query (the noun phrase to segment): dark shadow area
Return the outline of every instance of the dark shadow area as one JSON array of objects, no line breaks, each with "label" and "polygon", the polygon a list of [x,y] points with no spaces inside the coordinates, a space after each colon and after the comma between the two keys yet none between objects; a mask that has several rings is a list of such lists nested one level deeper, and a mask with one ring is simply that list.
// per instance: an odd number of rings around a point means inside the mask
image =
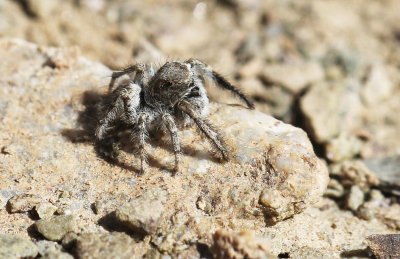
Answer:
[{"label": "dark shadow area", "polygon": [[307,93],[308,89],[309,88],[304,88],[300,93],[295,96],[293,102],[292,106],[291,111],[293,117],[292,119],[292,123],[293,125],[302,129],[306,132],[313,146],[315,154],[319,157],[325,157],[326,152],[325,147],[324,145],[319,143],[315,141],[315,135],[312,129],[311,125],[308,124],[308,121],[303,113],[302,113],[300,105],[300,101],[305,94]]},{"label": "dark shadow area", "polygon": [[[74,129],[65,129],[60,133],[72,143],[86,143],[94,146],[95,151],[98,157],[115,166],[140,174],[140,165],[133,165],[118,159],[119,150],[130,154],[136,154],[138,150],[137,144],[131,141],[130,133],[132,128],[120,121],[116,121],[113,128],[109,132],[108,136],[100,142],[95,140],[95,131],[102,113],[102,107],[107,107],[111,102],[111,98],[108,96],[95,91],[90,90],[83,93],[82,98],[82,103],[85,109],[79,113],[77,121],[78,127]],[[165,134],[162,130],[150,132],[149,143],[153,146],[158,146],[166,150],[171,156],[172,161],[174,155],[171,143],[158,140]],[[148,158],[147,162],[150,167],[155,167],[173,174],[173,165],[167,165],[159,162],[159,159],[148,154]],[[184,154],[194,157],[199,157],[199,152],[186,145],[181,145],[181,149]],[[206,151],[200,154],[201,158],[206,158],[215,162],[219,162],[219,159]]]},{"label": "dark shadow area", "polygon": [[290,258],[290,254],[287,252],[283,253],[280,253],[278,256],[278,258]]},{"label": "dark shadow area", "polygon": [[37,213],[33,208],[27,211],[20,211],[12,212],[11,207],[11,206],[10,202],[7,202],[6,207],[5,205],[6,211],[10,214],[14,214],[16,213],[29,215],[27,216],[32,220],[38,220],[40,219]]},{"label": "dark shadow area", "polygon": [[[139,173],[140,169],[129,164],[120,161],[116,158],[118,154],[117,152],[107,155],[107,152],[105,152],[113,149],[112,143],[118,143],[120,136],[115,134],[107,138],[102,143],[95,141],[95,132],[99,117],[101,113],[101,107],[109,101],[106,95],[103,95],[95,91],[90,90],[83,93],[82,100],[82,104],[84,105],[85,109],[79,113],[77,122],[79,128],[75,129],[64,129],[61,133],[63,136],[73,143],[85,143],[93,145],[97,156],[103,159],[107,162],[111,164],[127,170],[134,171],[135,173]],[[117,126],[121,128],[121,124]]]},{"label": "dark shadow area", "polygon": [[27,234],[32,238],[38,241],[41,240],[47,240],[43,235],[38,232],[36,227],[35,224],[33,224],[27,228]]},{"label": "dark shadow area", "polygon": [[205,244],[201,243],[197,243],[196,246],[198,253],[199,251],[200,257],[200,258],[209,259],[213,258],[213,255],[211,251],[209,246]]},{"label": "dark shadow area", "polygon": [[36,14],[32,9],[30,5],[28,0],[15,0],[20,6],[21,8],[24,12],[29,18],[36,19],[38,18]]},{"label": "dark shadow area", "polygon": [[137,232],[135,232],[130,229],[116,218],[115,212],[111,212],[98,220],[98,224],[108,231],[111,232],[122,232],[128,235],[138,242],[142,241],[145,236],[144,234]]},{"label": "dark shadow area", "polygon": [[355,250],[344,251],[339,255],[343,258],[374,258],[376,257],[372,257],[370,251],[369,253],[368,249],[359,249]]}]

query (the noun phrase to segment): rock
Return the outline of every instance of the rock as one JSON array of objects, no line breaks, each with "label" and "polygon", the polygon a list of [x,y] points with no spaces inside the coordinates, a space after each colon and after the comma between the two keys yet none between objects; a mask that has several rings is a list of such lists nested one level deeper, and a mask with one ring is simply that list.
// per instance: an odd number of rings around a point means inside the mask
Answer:
[{"label": "rock", "polygon": [[[315,144],[315,151],[326,159],[329,153],[339,162],[344,155],[352,156],[347,142],[336,141],[344,133],[351,140],[357,138],[363,141],[361,159],[378,158],[399,154],[400,134],[399,39],[398,0],[372,1],[285,1],[229,0],[186,2],[170,1],[166,4],[160,1],[52,0],[0,0],[0,36],[5,37],[18,37],[53,46],[80,46],[85,57],[104,62],[114,68],[133,62],[149,61],[160,65],[165,60],[162,56],[183,59],[191,57],[200,58],[231,79],[238,79],[238,86],[250,94],[260,83],[258,77],[265,64],[304,64],[308,62],[320,62],[328,76],[322,79],[330,85],[344,86],[349,78],[359,84],[360,88],[350,92],[352,99],[340,95],[331,113],[323,111],[336,96],[334,90],[314,98],[319,104],[304,117],[298,103],[318,82],[313,83],[296,94],[276,84],[266,87],[280,89],[284,94],[257,93],[255,97],[257,110],[272,114],[303,127],[303,118],[309,122],[323,112],[329,118],[339,117],[339,131],[321,141],[313,137],[312,131],[321,130],[318,134],[329,132],[322,117],[319,125],[308,132]],[[270,238],[275,257],[357,257],[362,250],[344,253],[352,249],[364,249],[367,245],[362,243],[367,235],[394,233],[395,229],[390,229],[374,216],[371,221],[359,220],[353,212],[336,207],[346,199],[323,199],[323,203],[308,204],[305,210],[271,226],[259,201],[262,190],[269,187],[268,177],[261,173],[256,175],[249,165],[239,165],[234,161],[222,164],[210,154],[208,141],[189,130],[182,130],[182,173],[172,176],[173,157],[170,144],[156,134],[147,146],[150,166],[147,175],[137,175],[136,147],[128,141],[122,143],[123,150],[115,163],[98,156],[92,138],[90,115],[88,103],[95,102],[98,95],[85,92],[90,90],[100,93],[109,80],[110,71],[105,67],[62,49],[58,60],[40,47],[24,48],[15,44],[6,47],[1,43],[0,55],[0,207],[15,194],[32,193],[60,208],[59,213],[79,215],[77,220],[83,232],[102,232],[110,230],[102,225],[102,217],[153,187],[165,188],[170,193],[159,227],[163,249],[173,252],[174,240],[181,241],[175,234],[176,224],[187,227],[187,232],[195,232],[195,239],[182,241],[190,247],[170,257],[178,257],[197,248],[205,259],[212,241],[210,234],[223,227],[236,233],[243,230],[254,231],[256,236]],[[33,214],[9,213],[1,207],[0,212],[1,232],[28,236],[27,228],[34,223]],[[234,52],[242,41],[250,41],[242,58],[253,57],[247,64],[239,64]],[[400,195],[393,184],[384,188],[381,179],[379,187],[366,188],[365,197],[372,196],[373,188],[380,188],[387,195]],[[348,193],[352,185],[340,185],[341,178],[333,174],[337,181],[330,184],[337,194]],[[225,133],[225,120],[214,120],[219,105],[211,104],[211,120]],[[97,216],[93,213],[90,206],[97,200],[107,201]],[[66,200],[58,199],[58,190],[69,186],[72,195]],[[240,147],[236,147],[235,135],[225,134],[228,142],[232,139],[233,156]],[[244,77],[238,70],[257,59],[262,65],[248,66]],[[361,99],[362,113],[347,112],[360,104],[354,96]],[[398,197],[389,197],[380,206],[392,206]],[[237,100],[232,101],[220,94],[219,103],[241,103]],[[200,164],[199,170],[184,171],[193,163]],[[127,182],[128,177],[137,180],[134,186]],[[211,85],[208,90],[211,97],[215,88]],[[327,148],[334,152],[322,154]],[[254,34],[258,39],[248,40]],[[370,169],[380,178],[379,172]],[[151,251],[158,251],[154,244]]]},{"label": "rock", "polygon": [[60,69],[66,69],[72,66],[80,54],[80,50],[79,48],[75,46],[76,47],[62,48],[58,49],[52,48],[39,48],[39,51],[42,51],[45,56],[47,57],[46,63],[44,63],[48,66]]},{"label": "rock", "polygon": [[29,194],[25,194],[21,195],[17,195],[11,198],[8,202],[8,208],[11,213],[20,213],[27,212],[33,209],[35,206],[43,201],[41,198],[35,195]]},{"label": "rock", "polygon": [[328,197],[340,198],[341,197],[344,195],[344,189],[343,185],[340,184],[338,180],[334,179],[331,178],[329,181],[327,191],[326,189],[325,195]]},{"label": "rock", "polygon": [[164,204],[166,203],[168,196],[168,192],[158,188],[148,190],[140,196],[129,203],[116,210],[116,218],[125,224],[134,231],[150,234],[148,233],[154,233],[157,229],[160,223],[160,219],[164,210]]},{"label": "rock", "polygon": [[363,88],[361,93],[364,101],[369,105],[378,105],[390,96],[393,92],[394,85],[387,73],[387,69],[381,64],[376,64],[371,67],[367,78],[366,83]]},{"label": "rock", "polygon": [[80,235],[75,241],[75,253],[80,256],[77,257],[82,259],[89,258],[117,258],[121,259],[126,258],[132,258],[133,255],[138,258],[145,254],[146,249],[136,243],[132,238],[125,234],[121,233],[114,232],[112,233],[102,233],[104,234],[87,233]]},{"label": "rock", "polygon": [[400,173],[398,169],[400,165],[400,156],[390,156],[386,157],[366,159],[363,161],[370,171],[371,171],[375,174],[379,180],[379,188],[385,191],[390,192],[396,195],[400,196]]},{"label": "rock", "polygon": [[262,42],[259,35],[254,33],[249,33],[249,36],[244,39],[241,43],[239,47],[235,52],[238,62],[243,63],[247,63],[247,62],[252,60],[255,56],[257,56],[260,51]]},{"label": "rock", "polygon": [[58,208],[50,203],[41,203],[35,206],[35,210],[39,217],[39,218],[43,219],[44,218],[50,218],[54,214],[57,209]]},{"label": "rock", "polygon": [[392,203],[390,199],[386,199],[383,195],[379,190],[371,190],[370,194],[369,192],[370,199],[366,202],[360,207],[359,207],[357,215],[364,219],[369,220],[376,219],[387,225],[388,227],[396,230],[400,230],[400,205],[397,203]]},{"label": "rock", "polygon": [[191,251],[193,247],[192,241],[196,239],[197,235],[193,229],[183,224],[179,224],[178,221],[172,228],[168,229],[161,229],[151,237],[151,243],[156,247],[158,251],[164,254],[175,255],[181,255],[183,251],[187,251],[184,253],[192,253]]},{"label": "rock", "polygon": [[290,258],[327,258],[332,257],[332,253],[329,251],[323,251],[320,249],[311,248],[306,246],[304,246],[289,253]]},{"label": "rock", "polygon": [[265,81],[273,83],[281,86],[295,94],[299,93],[306,87],[313,83],[317,82],[323,79],[324,73],[321,67],[318,63],[301,63],[303,64],[288,65],[276,64],[266,65],[263,70],[261,76]]},{"label": "rock", "polygon": [[354,185],[358,185],[364,193],[368,192],[371,187],[375,187],[379,185],[379,180],[375,174],[370,170],[368,168],[361,160],[354,160],[352,161],[346,161],[341,163],[335,164],[331,166],[331,173],[340,177],[341,178],[341,182],[344,186],[349,187]]},{"label": "rock", "polygon": [[95,214],[99,214],[103,211],[104,207],[104,202],[100,200],[96,200],[93,204],[93,210]]},{"label": "rock", "polygon": [[[325,146],[327,142],[333,139],[338,138],[337,142],[343,141],[340,137],[341,133],[346,138],[353,139],[358,136],[354,133],[365,127],[361,118],[365,113],[360,95],[361,84],[355,80],[350,78],[343,81],[326,82],[313,84],[310,88],[300,100],[300,110],[304,117],[304,126],[310,134],[314,141]],[[334,148],[335,153],[339,155],[354,152],[353,147],[346,145],[342,152],[340,145]]]},{"label": "rock", "polygon": [[300,101],[300,108],[305,117],[307,125],[306,126],[308,130],[316,141],[320,143],[324,142],[338,135],[340,131],[340,119],[337,113],[337,108],[339,96],[339,89],[336,87],[329,86],[325,84],[318,84],[313,86]]},{"label": "rock", "polygon": [[385,224],[389,227],[393,229],[400,230],[400,204],[394,204],[388,207],[378,208],[375,209],[375,216],[379,219]]},{"label": "rock", "polygon": [[371,220],[375,218],[376,218],[376,213],[383,208],[383,209],[389,206],[388,205],[385,201],[385,198],[382,193],[378,190],[371,190],[369,193],[370,199],[366,202],[364,202],[362,206],[358,209],[357,215],[362,218],[366,220]]},{"label": "rock", "polygon": [[357,209],[361,206],[364,201],[364,194],[360,187],[356,185],[353,185],[347,198],[347,207],[353,211],[357,211]]},{"label": "rock", "polygon": [[57,2],[59,1],[43,0],[39,0],[35,1],[29,0],[25,0],[27,1],[24,1],[25,8],[29,15],[36,17],[42,18],[46,18],[52,14],[57,7]]},{"label": "rock", "polygon": [[[325,190],[328,182],[327,172],[324,164],[309,153],[309,142],[303,131],[293,128],[261,113],[238,108],[220,107],[213,117],[214,120],[224,120],[227,125],[232,125],[225,128],[225,133],[236,137],[230,140],[233,146],[237,147],[235,156],[233,160],[241,166],[252,165],[247,170],[247,176],[252,175],[256,181],[251,184],[246,180],[238,184],[241,188],[235,187],[240,194],[237,200],[232,200],[234,207],[252,199],[258,194],[258,199],[266,215],[274,221],[278,221],[300,212],[309,205],[317,201]],[[212,199],[220,199],[228,203],[232,198],[224,196],[224,192],[218,190]],[[195,166],[202,168],[195,161],[190,165],[189,170]],[[260,193],[253,192],[260,188]],[[227,209],[233,205],[225,205]],[[232,111],[236,116],[231,117]],[[237,208],[244,209],[242,205]],[[230,189],[225,185],[228,191]]]},{"label": "rock", "polygon": [[73,259],[75,258],[71,255],[67,253],[58,251],[50,251],[41,256],[40,258],[43,259]]},{"label": "rock", "polygon": [[17,195],[15,191],[4,189],[2,190],[0,190],[0,210],[7,209],[8,200],[12,198],[12,197]]},{"label": "rock", "polygon": [[69,251],[73,248],[75,244],[75,240],[78,238],[78,234],[72,232],[68,232],[63,238],[61,242],[61,243],[63,247],[64,248]]},{"label": "rock", "polygon": [[219,230],[214,233],[213,238],[214,243],[212,249],[213,254],[214,258],[275,258],[269,252],[268,243],[260,238],[255,238],[254,233],[248,232],[233,233],[225,230]]},{"label": "rock", "polygon": [[390,234],[386,235],[373,235],[366,237],[366,241],[376,258],[396,258],[400,257],[400,234]]},{"label": "rock", "polygon": [[[267,222],[273,224],[299,214],[320,200],[328,182],[327,168],[317,157],[305,132],[262,113],[239,106],[211,103],[209,120],[222,132],[231,151],[231,161],[224,163],[215,158],[209,142],[193,127],[179,128],[179,135],[182,146],[181,169],[177,174],[172,173],[174,157],[170,149],[170,136],[154,131],[146,148],[149,158],[149,167],[145,175],[138,175],[139,158],[133,154],[137,149],[127,138],[124,142],[125,133],[121,133],[121,153],[115,161],[104,160],[97,152],[93,140],[93,129],[96,124],[96,105],[101,99],[109,81],[110,70],[101,64],[79,57],[69,63],[69,68],[46,65],[50,54],[44,54],[48,49],[18,40],[4,40],[0,40],[0,73],[1,79],[0,96],[8,103],[4,118],[0,122],[0,138],[4,140],[12,155],[1,156],[1,170],[7,172],[0,182],[0,189],[17,190],[21,193],[39,194],[58,208],[57,212],[64,215],[39,220],[36,224],[38,230],[46,239],[59,241],[68,231],[76,231],[76,224],[85,232],[99,233],[105,230],[99,215],[94,214],[90,208],[97,199],[107,202],[105,212],[115,211],[115,215],[135,232],[139,231],[156,246],[177,256],[181,253],[193,254],[193,248],[202,242],[206,247],[211,245],[211,234],[224,226],[228,226],[234,231],[249,230],[261,236]],[[26,233],[26,228],[15,230],[15,222],[24,220],[28,226],[33,222],[24,215],[3,214],[0,210],[0,220],[5,229]],[[178,235],[183,228],[187,235]],[[31,112],[26,116],[27,106]],[[25,216],[17,219],[10,216]],[[117,225],[113,222],[111,229]]]},{"label": "rock", "polygon": [[47,239],[53,241],[58,241],[62,239],[68,232],[76,232],[77,228],[75,216],[71,215],[61,215],[59,216],[54,216],[50,218],[42,219],[36,222],[35,225],[39,233],[40,233]]},{"label": "rock", "polygon": [[274,117],[282,119],[286,121],[290,121],[292,115],[290,111],[293,104],[294,96],[285,90],[278,86],[274,85],[265,86],[258,79],[252,78],[246,78],[240,81],[240,85],[246,86],[246,94],[252,97],[256,100],[256,105],[257,109],[268,114],[270,114]]},{"label": "rock", "polygon": [[22,238],[14,235],[2,234],[0,234],[0,258],[21,258],[30,257],[35,258],[38,253],[38,249],[34,243],[30,240],[26,238]]},{"label": "rock", "polygon": [[[255,58],[253,59],[241,66],[238,72],[238,75],[242,78],[246,79],[255,78],[259,75],[262,68],[263,68],[264,64],[263,60],[262,60],[258,58]],[[252,87],[248,87],[244,84],[241,84],[247,87],[246,88],[246,89],[253,90]]]},{"label": "rock", "polygon": [[45,240],[41,240],[37,242],[36,243],[36,244],[39,250],[39,254],[42,256],[40,258],[50,259],[54,258],[55,259],[71,259],[75,258],[71,255],[67,253],[62,251],[62,248],[58,243],[50,241]]},{"label": "rock", "polygon": [[354,157],[360,153],[362,148],[362,143],[360,139],[355,136],[349,136],[342,134],[337,137],[329,140],[326,146],[326,156],[330,161],[334,162],[338,162],[346,159],[350,159]]}]

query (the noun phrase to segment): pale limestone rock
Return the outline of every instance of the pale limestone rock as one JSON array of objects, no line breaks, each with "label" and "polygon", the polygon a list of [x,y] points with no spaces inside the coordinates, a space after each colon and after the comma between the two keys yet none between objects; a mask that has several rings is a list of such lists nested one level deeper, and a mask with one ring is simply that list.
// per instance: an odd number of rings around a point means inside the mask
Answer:
[{"label": "pale limestone rock", "polygon": [[130,237],[123,233],[119,233],[115,232],[110,234],[106,233],[99,234],[95,233],[87,233],[83,234],[76,238],[75,250],[78,255],[78,258],[86,259],[87,258],[100,258],[98,259],[115,258],[126,259],[134,257],[141,257],[144,253],[142,249],[142,245],[138,244]]},{"label": "pale limestone rock", "polygon": [[38,249],[36,245],[30,240],[26,238],[22,238],[14,235],[0,234],[0,258],[21,258],[30,257],[34,258],[38,253]]},{"label": "pale limestone rock", "polygon": [[358,185],[364,193],[368,192],[371,187],[375,187],[379,185],[379,180],[376,174],[372,171],[366,166],[365,162],[358,160],[352,160],[348,161],[345,161],[341,163],[331,165],[331,170],[332,174],[337,175],[341,180],[341,184],[347,187],[350,187],[354,185]]},{"label": "pale limestone rock", "polygon": [[299,64],[288,65],[280,64],[273,64],[264,66],[263,70],[261,75],[264,80],[272,83],[277,84],[294,93],[298,93],[306,87],[313,83],[323,80],[324,73],[321,67],[318,63],[301,63]]},{"label": "pale limestone rock", "polygon": [[361,205],[364,201],[364,194],[360,187],[356,185],[353,185],[350,190],[349,196],[347,198],[347,207],[353,211],[357,211],[357,210]]},{"label": "pale limestone rock", "polygon": [[48,218],[52,216],[57,211],[57,207],[51,204],[52,203],[44,202],[46,203],[41,203],[35,206],[35,210],[39,217],[40,218]]},{"label": "pale limestone rock", "polygon": [[8,202],[8,208],[11,213],[20,213],[27,212],[31,210],[38,204],[43,201],[39,196],[30,194],[24,194],[22,195],[17,195],[11,198]]},{"label": "pale limestone rock", "polygon": [[345,134],[341,134],[337,137],[329,140],[326,146],[326,156],[330,161],[334,162],[338,162],[346,159],[350,159],[359,154],[362,148],[362,143],[360,139],[354,136],[349,136]]},{"label": "pale limestone rock", "polygon": [[228,258],[236,259],[247,258],[261,259],[274,258],[269,252],[270,249],[267,241],[255,236],[253,232],[244,232],[236,233],[225,230],[217,230],[213,235],[213,245],[212,249],[214,257],[219,259]]},{"label": "pale limestone rock", "polygon": [[[19,40],[1,40],[0,45],[0,73],[2,77],[0,94],[7,103],[0,122],[1,138],[5,139],[4,146],[10,147],[10,155],[2,157],[2,166],[13,178],[1,178],[0,188],[26,193],[33,191],[56,206],[63,215],[39,220],[36,224],[39,231],[49,240],[59,240],[78,225],[86,231],[102,231],[98,217],[90,208],[97,199],[106,205],[101,211],[114,211],[135,230],[139,229],[146,235],[151,232],[151,241],[164,252],[193,254],[193,240],[203,240],[208,245],[209,235],[224,225],[236,230],[260,231],[265,228],[266,220],[275,223],[300,213],[319,201],[328,183],[327,168],[315,155],[311,144],[305,132],[262,113],[237,106],[211,103],[209,119],[220,129],[231,150],[231,162],[223,163],[214,158],[209,142],[194,128],[181,128],[179,132],[183,152],[180,172],[174,175],[171,171],[175,159],[170,149],[169,135],[156,133],[145,149],[149,154],[149,167],[145,175],[136,174],[140,159],[134,154],[135,148],[129,140],[121,142],[121,153],[114,164],[97,155],[93,142],[93,130],[97,122],[95,106],[102,99],[102,92],[109,81],[110,70],[104,66],[81,57],[66,62],[68,67],[51,66],[47,61],[51,51]],[[12,221],[2,220],[7,228],[12,228]],[[64,217],[63,223],[56,220],[60,217]],[[179,235],[182,229],[187,235]],[[25,61],[16,63],[15,59]]]},{"label": "pale limestone rock", "polygon": [[44,240],[41,240],[35,243],[39,250],[39,254],[41,255],[40,259],[53,259],[51,258],[58,259],[73,259],[74,257],[70,254],[62,250],[62,246],[60,245],[56,242]]},{"label": "pale limestone rock", "polygon": [[157,189],[151,189],[145,192],[144,194],[116,210],[116,215],[117,219],[125,224],[134,231],[144,232],[145,234],[153,233],[156,231],[160,223],[160,219],[164,210],[164,204],[166,203],[168,196],[168,192],[164,190],[156,188]]},{"label": "pale limestone rock", "polygon": [[35,225],[39,233],[43,235],[47,239],[53,241],[58,241],[62,239],[68,232],[76,232],[77,228],[75,216],[71,215],[59,215],[61,216],[56,216],[46,219],[42,219],[36,222]]}]

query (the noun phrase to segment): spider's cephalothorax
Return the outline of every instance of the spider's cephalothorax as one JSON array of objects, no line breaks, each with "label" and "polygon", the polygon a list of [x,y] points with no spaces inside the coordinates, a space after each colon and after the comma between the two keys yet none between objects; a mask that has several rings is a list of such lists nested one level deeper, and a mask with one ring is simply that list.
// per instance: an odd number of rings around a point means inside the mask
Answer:
[{"label": "spider's cephalothorax", "polygon": [[[117,121],[121,122],[131,130],[131,140],[138,143],[141,162],[141,172],[144,172],[146,154],[144,149],[148,131],[160,125],[170,133],[175,157],[175,171],[178,170],[180,151],[177,123],[182,123],[186,125],[192,120],[210,141],[215,148],[220,152],[223,159],[228,161],[228,150],[221,136],[213,125],[206,120],[209,109],[209,102],[204,85],[206,76],[213,79],[218,86],[231,91],[243,100],[249,108],[253,109],[254,105],[247,97],[209,66],[196,59],[190,59],[184,62],[167,62],[156,71],[150,65],[136,64],[119,71],[113,72],[109,87],[111,103],[105,107],[96,130],[96,139],[100,142],[104,140]],[[119,84],[117,88],[113,90],[116,79],[126,74],[130,76],[129,84]]]}]

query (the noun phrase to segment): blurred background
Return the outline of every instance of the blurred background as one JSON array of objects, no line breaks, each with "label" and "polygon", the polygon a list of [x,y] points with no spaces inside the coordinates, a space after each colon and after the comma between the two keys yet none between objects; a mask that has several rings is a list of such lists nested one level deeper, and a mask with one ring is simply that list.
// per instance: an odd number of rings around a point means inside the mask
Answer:
[{"label": "blurred background", "polygon": [[[255,102],[258,110],[304,129],[310,137],[319,156],[333,164],[351,159],[372,159],[391,158],[397,166],[400,162],[397,158],[400,152],[400,89],[399,85],[400,47],[400,2],[396,0],[367,1],[363,0],[343,0],[339,1],[317,0],[312,1],[286,0],[214,0],[204,1],[150,0],[144,1],[120,0],[0,0],[0,37],[17,37],[43,45],[66,47],[77,46],[81,54],[91,59],[101,62],[114,69],[136,62],[149,62],[161,64],[166,60],[196,58],[203,60],[244,90]],[[210,85],[208,90],[211,100],[227,103],[239,103],[227,93]]]}]

